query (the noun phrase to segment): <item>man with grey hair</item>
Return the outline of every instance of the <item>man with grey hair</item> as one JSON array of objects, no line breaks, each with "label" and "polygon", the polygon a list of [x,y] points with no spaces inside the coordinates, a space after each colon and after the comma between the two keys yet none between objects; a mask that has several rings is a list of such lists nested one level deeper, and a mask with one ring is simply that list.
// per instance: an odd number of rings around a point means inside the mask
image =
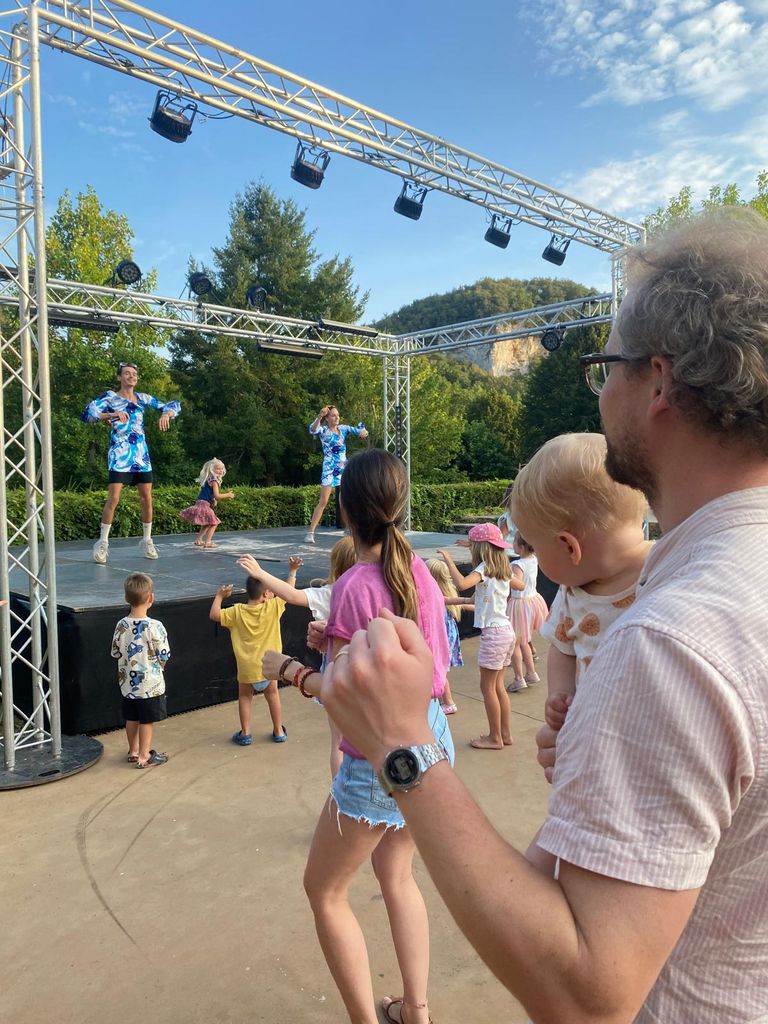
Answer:
[{"label": "man with grey hair", "polygon": [[[692,221],[629,255],[630,286],[604,352],[582,358],[591,388],[599,393],[611,474],[619,481],[645,490],[663,531],[640,576],[637,599],[607,633],[574,698],[557,744],[557,761],[549,808],[537,842],[560,861],[557,879],[542,874],[497,834],[448,765],[433,751],[426,721],[430,657],[415,625],[384,613],[356,636],[325,678],[322,700],[344,735],[378,768],[394,794],[431,875],[455,919],[485,961],[537,1022],[557,1024],[757,1024],[768,1020],[768,498],[768,223],[747,210],[728,210]],[[406,1024],[421,1020],[405,1005]]]}]

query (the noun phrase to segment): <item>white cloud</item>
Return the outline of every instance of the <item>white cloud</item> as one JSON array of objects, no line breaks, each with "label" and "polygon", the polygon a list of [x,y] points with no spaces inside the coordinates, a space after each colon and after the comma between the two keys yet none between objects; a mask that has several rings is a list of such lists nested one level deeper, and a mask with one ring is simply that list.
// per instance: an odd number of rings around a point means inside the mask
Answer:
[{"label": "white cloud", "polygon": [[768,0],[642,0],[618,5],[607,0],[538,0],[528,0],[521,10],[535,27],[535,36],[547,53],[555,73],[572,74],[575,70],[595,74],[599,86],[585,102],[587,106],[610,101],[630,106],[677,96],[691,98],[703,111],[725,110],[744,100],[768,94],[768,77],[764,72],[765,54],[768,50]]}]

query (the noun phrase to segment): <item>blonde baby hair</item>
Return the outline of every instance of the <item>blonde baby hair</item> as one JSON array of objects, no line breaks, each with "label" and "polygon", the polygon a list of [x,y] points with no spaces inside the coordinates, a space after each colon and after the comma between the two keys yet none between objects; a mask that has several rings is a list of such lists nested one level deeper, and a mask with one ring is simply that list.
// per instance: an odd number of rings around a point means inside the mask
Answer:
[{"label": "blonde baby hair", "polygon": [[505,549],[500,548],[486,541],[470,541],[470,548],[474,566],[483,562],[486,577],[504,580],[510,580],[512,576],[509,559]]},{"label": "blonde baby hair", "polygon": [[[446,563],[440,559],[434,558],[426,559],[426,564],[430,573],[435,580],[442,594],[446,597],[459,597],[458,592],[451,578],[449,569]],[[461,618],[461,607],[458,605],[450,605],[446,609],[454,618],[458,622]]]},{"label": "blonde baby hair", "polygon": [[[201,485],[205,484],[210,477],[213,476],[220,480],[226,472],[226,468],[223,462],[218,458],[215,457],[204,463],[200,472],[196,479],[196,483]],[[221,473],[214,472],[214,467],[221,466]]]},{"label": "blonde baby hair", "polygon": [[643,521],[647,508],[647,502],[642,492],[613,481],[605,469],[606,439],[601,433],[569,433],[554,438],[545,443],[518,474],[507,507],[512,517],[535,521],[556,534],[565,531],[579,538],[592,530],[607,530],[619,525]]},{"label": "blonde baby hair", "polygon": [[350,568],[356,563],[357,557],[352,536],[345,536],[335,544],[330,553],[330,570],[329,583],[334,583]]},{"label": "blonde baby hair", "polygon": [[124,593],[126,603],[133,607],[144,604],[149,600],[153,593],[153,582],[151,577],[143,573],[137,572],[128,575],[124,582]]}]

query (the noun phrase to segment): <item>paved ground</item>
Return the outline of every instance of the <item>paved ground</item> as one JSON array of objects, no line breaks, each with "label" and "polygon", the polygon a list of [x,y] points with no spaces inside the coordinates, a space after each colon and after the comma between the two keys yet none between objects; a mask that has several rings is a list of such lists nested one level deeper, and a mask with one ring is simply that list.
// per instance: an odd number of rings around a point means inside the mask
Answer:
[{"label": "paved ground", "polygon": [[[289,741],[282,746],[271,743],[265,704],[255,701],[254,746],[242,750],[227,741],[237,722],[234,703],[176,716],[158,727],[156,746],[171,753],[169,765],[141,773],[125,763],[124,733],[102,735],[106,753],[93,769],[57,783],[1,794],[0,895],[3,923],[0,933],[0,1019],[26,1024],[138,1024],[149,1021],[164,1024],[327,1024],[347,1020],[318,946],[301,882],[308,844],[328,787],[328,735],[323,710],[292,691],[282,690]],[[477,639],[462,644],[467,667],[452,672],[452,686],[461,711],[451,719],[458,753],[457,769],[497,827],[518,849],[526,846],[543,817],[548,789],[535,762],[533,738],[543,715],[544,683],[512,698],[515,747],[499,752],[471,751],[467,740],[486,729],[476,667]],[[527,1016],[478,959],[454,924],[420,863],[416,870],[429,906],[433,942],[430,1005],[437,1024],[453,1022],[523,1024]],[[398,994],[399,982],[383,904],[370,868],[362,871],[352,897],[366,934],[377,995]]]}]

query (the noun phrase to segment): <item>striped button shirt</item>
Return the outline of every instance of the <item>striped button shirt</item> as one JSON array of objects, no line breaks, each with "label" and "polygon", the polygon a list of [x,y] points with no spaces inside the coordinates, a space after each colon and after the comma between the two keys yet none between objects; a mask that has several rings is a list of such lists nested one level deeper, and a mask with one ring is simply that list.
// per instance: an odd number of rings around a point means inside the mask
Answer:
[{"label": "striped button shirt", "polygon": [[683,933],[636,1019],[636,1024],[763,1024],[768,1021],[768,487],[731,493],[710,502],[663,537],[651,551],[639,581],[637,601],[610,628],[582,680],[558,740],[557,763],[548,817],[537,841],[544,849],[584,869],[641,885],[673,890],[702,889]]}]

